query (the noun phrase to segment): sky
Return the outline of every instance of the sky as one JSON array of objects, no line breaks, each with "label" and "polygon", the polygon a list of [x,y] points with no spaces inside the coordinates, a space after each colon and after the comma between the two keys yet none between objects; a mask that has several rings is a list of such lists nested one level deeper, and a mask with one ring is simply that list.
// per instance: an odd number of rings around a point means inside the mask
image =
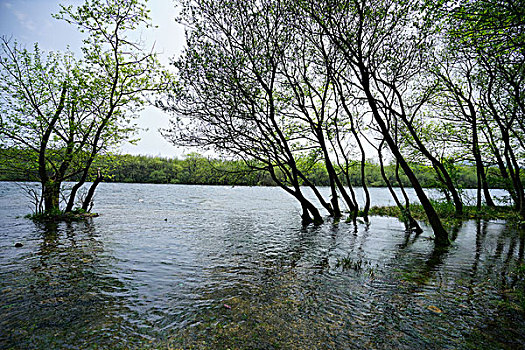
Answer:
[{"label": "sky", "polygon": [[[15,40],[29,48],[37,41],[41,50],[50,51],[65,51],[68,47],[74,52],[79,53],[82,37],[75,27],[52,17],[52,14],[59,12],[59,4],[70,5],[77,5],[83,2],[78,0],[0,0],[0,35]],[[162,63],[167,64],[171,58],[180,53],[184,44],[184,27],[174,21],[178,11],[173,0],[150,0],[148,4],[152,21],[158,28],[152,29],[139,33],[146,43],[147,47],[154,47],[157,52]],[[168,142],[160,135],[158,129],[167,127],[170,116],[153,107],[146,107],[141,113],[137,121],[139,128],[144,129],[137,135],[141,139],[135,146],[128,143],[123,144],[120,151],[122,153],[169,157],[181,157],[190,150],[175,147]]]}]

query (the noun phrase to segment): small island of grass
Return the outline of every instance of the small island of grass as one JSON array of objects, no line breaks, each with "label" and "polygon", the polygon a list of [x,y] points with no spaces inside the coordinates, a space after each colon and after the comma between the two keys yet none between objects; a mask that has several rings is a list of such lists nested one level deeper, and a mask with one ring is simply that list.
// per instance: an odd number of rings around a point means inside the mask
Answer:
[{"label": "small island of grass", "polygon": [[79,208],[67,212],[60,210],[47,211],[26,215],[26,217],[36,222],[46,223],[49,222],[71,222],[84,220],[90,218],[97,217],[100,215],[97,213],[92,213]]},{"label": "small island of grass", "polygon": [[[513,207],[509,206],[484,206],[480,207],[474,206],[464,206],[461,214],[456,213],[454,205],[451,203],[440,201],[433,201],[433,205],[444,226],[449,228],[465,220],[477,219],[486,220],[505,220],[510,223],[520,227],[524,227],[525,223],[522,219],[519,212]],[[400,208],[396,206],[372,206],[369,213],[371,215],[396,217],[404,222],[404,214]],[[414,219],[428,223],[428,219],[423,208],[420,204],[414,204],[410,206],[410,213]]]}]

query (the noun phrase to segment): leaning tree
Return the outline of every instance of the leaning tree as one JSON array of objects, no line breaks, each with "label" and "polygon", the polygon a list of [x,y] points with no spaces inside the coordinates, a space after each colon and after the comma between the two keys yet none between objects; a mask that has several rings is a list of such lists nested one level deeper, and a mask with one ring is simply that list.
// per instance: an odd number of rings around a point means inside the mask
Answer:
[{"label": "leaning tree", "polygon": [[436,243],[444,245],[449,243],[448,235],[430,201],[411,167],[391,133],[387,123],[388,116],[393,116],[406,126],[410,126],[412,117],[418,111],[418,103],[409,103],[411,88],[417,82],[423,71],[435,31],[433,27],[434,15],[425,1],[414,0],[401,2],[392,0],[337,1],[302,0],[298,2],[301,10],[317,22],[325,34],[343,57],[348,66],[346,81],[353,81],[361,99],[366,102],[366,106],[391,152],[410,181],[425,211],[436,238]]},{"label": "leaning tree", "polygon": [[301,132],[303,128],[286,116],[290,108],[290,96],[281,78],[280,71],[285,50],[292,37],[287,9],[283,6],[283,2],[270,0],[258,1],[181,1],[183,5],[182,17],[188,27],[186,48],[182,55],[174,62],[179,86],[158,106],[177,115],[172,121],[172,127],[163,134],[172,142],[179,145],[204,147],[243,160],[248,166],[266,171],[278,185],[297,199],[301,205],[303,222],[323,221],[319,211],[304,195],[301,183],[307,179],[298,167],[297,156],[306,152],[308,147]]}]

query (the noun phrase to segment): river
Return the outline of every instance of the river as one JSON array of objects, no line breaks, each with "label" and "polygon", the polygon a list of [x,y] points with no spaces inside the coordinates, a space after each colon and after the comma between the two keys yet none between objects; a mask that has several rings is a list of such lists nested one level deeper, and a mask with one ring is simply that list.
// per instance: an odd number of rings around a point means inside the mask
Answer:
[{"label": "river", "polygon": [[[100,184],[93,209],[101,216],[84,222],[36,225],[22,216],[32,211],[23,189],[14,183],[0,182],[0,348],[30,349],[81,348],[312,349],[462,349],[525,348],[525,317],[515,291],[521,280],[517,270],[524,265],[524,232],[501,221],[467,221],[450,232],[454,243],[445,250],[434,250],[431,230],[423,225],[424,233],[416,237],[405,232],[402,224],[396,218],[372,217],[369,223],[335,223],[328,219],[320,226],[301,227],[300,209],[293,198],[278,188],[127,184]],[[373,205],[392,204],[386,189],[372,189]]]}]

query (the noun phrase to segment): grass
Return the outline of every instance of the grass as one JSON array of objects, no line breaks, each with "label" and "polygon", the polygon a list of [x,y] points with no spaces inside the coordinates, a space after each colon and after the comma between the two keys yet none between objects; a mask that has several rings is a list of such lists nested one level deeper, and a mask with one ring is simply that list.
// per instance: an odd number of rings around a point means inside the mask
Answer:
[{"label": "grass", "polygon": [[63,221],[68,222],[85,220],[87,218],[96,217],[99,215],[96,213],[90,213],[80,208],[77,208],[70,212],[65,212],[61,210],[57,209],[40,213],[37,213],[26,215],[26,218],[30,219],[35,222],[59,222]]},{"label": "grass", "polygon": [[[525,224],[518,213],[513,207],[507,206],[501,206],[493,207],[483,206],[479,209],[475,206],[464,206],[462,215],[456,215],[454,204],[448,202],[432,201],[433,206],[445,226],[452,226],[460,221],[473,219],[494,220],[500,219],[515,223],[522,226]],[[370,209],[369,215],[374,215],[396,217],[402,220],[404,215],[397,206],[385,206],[379,207],[375,206]],[[410,206],[410,211],[414,219],[425,222],[429,222],[423,208],[420,204],[414,204]]]}]

